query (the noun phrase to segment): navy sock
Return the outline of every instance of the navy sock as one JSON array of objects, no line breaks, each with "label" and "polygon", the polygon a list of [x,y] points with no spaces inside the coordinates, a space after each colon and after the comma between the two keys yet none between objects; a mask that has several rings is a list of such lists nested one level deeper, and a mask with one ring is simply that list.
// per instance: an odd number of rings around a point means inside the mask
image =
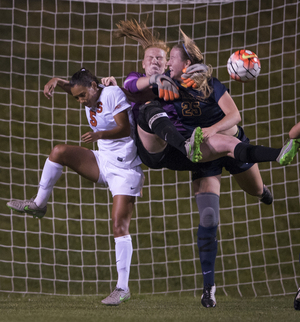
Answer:
[{"label": "navy sock", "polygon": [[197,243],[199,251],[199,256],[202,270],[203,278],[203,282],[204,286],[208,285],[214,285],[214,273],[215,261],[217,254],[217,247],[218,249],[217,242],[217,226],[206,228],[200,225],[199,224],[197,235],[198,236]]}]

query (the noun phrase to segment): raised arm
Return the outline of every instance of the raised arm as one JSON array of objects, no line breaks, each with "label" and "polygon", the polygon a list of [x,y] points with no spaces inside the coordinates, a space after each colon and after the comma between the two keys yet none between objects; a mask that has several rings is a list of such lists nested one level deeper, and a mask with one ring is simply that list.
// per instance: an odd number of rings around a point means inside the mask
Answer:
[{"label": "raised arm", "polygon": [[69,81],[63,79],[57,78],[52,78],[44,87],[44,95],[49,99],[52,97],[55,87],[58,86],[64,90],[66,92],[71,95],[72,95],[71,90],[69,83]]},{"label": "raised arm", "polygon": [[[241,121],[241,117],[238,109],[234,101],[228,92],[225,92],[221,97],[218,102],[218,104],[224,113],[225,115],[220,121],[209,127],[205,128],[203,128],[203,134],[204,138],[208,138],[212,136],[217,133],[219,133],[231,135],[235,134],[236,130],[235,124],[236,125]],[[231,130],[231,131],[233,133],[227,132]]]}]

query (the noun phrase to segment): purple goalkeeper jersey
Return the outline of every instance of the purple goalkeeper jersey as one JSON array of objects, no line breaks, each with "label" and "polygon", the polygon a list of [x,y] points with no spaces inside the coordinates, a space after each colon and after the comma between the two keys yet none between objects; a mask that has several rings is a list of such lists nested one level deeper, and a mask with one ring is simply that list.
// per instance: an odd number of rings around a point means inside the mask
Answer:
[{"label": "purple goalkeeper jersey", "polygon": [[[172,123],[173,123],[177,130],[183,134],[185,134],[187,131],[183,126],[181,122],[178,118],[178,115],[172,103],[167,103],[163,100],[159,99],[163,109],[164,109]],[[137,81],[140,77],[144,77],[147,75],[136,72],[131,72],[127,77],[124,82],[124,88],[130,92],[134,94],[134,93],[138,93],[139,91],[136,85]],[[146,102],[144,101],[140,102],[136,102],[138,103],[131,102],[133,112],[136,123],[137,121],[140,106]]]}]

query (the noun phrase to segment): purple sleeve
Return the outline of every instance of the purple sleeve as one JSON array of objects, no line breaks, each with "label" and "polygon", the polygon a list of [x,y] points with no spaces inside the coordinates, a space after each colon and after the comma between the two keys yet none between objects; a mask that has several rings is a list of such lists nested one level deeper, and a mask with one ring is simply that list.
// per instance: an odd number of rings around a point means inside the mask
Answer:
[{"label": "purple sleeve", "polygon": [[125,89],[132,93],[134,93],[139,92],[139,91],[136,85],[138,79],[141,77],[145,76],[145,74],[143,74],[136,72],[130,72],[125,80],[123,85]]}]

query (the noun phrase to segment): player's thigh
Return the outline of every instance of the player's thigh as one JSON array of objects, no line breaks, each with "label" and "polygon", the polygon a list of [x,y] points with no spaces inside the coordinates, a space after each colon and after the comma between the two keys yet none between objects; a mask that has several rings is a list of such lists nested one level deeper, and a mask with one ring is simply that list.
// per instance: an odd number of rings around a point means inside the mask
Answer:
[{"label": "player's thigh", "polygon": [[220,195],[220,191],[221,175],[214,175],[216,176],[205,177],[199,178],[193,181],[193,186],[194,194],[207,193],[213,193],[219,195]]},{"label": "player's thigh", "polygon": [[94,153],[90,150],[84,147],[68,145],[57,145],[52,151],[49,157],[51,161],[59,163],[70,168],[85,178],[94,182],[97,182],[99,178],[99,169],[96,158],[95,159]]},{"label": "player's thigh", "polygon": [[249,194],[255,196],[260,196],[263,192],[263,181],[257,164],[254,164],[252,167],[247,170],[243,172],[238,174],[234,174],[234,177],[236,181],[243,190]]},{"label": "player's thigh", "polygon": [[139,137],[140,141],[141,141],[145,149],[150,153],[157,153],[161,152],[166,148],[167,144],[168,143],[157,136],[157,135],[153,133],[149,133],[143,130],[141,127],[137,126],[137,130]]},{"label": "player's thigh", "polygon": [[240,144],[240,140],[232,136],[224,135],[220,134],[216,134],[211,137],[207,139],[202,143],[201,143],[200,147],[202,154],[202,160],[199,162],[208,162],[225,156],[234,157],[234,151],[235,147],[239,142]]}]

